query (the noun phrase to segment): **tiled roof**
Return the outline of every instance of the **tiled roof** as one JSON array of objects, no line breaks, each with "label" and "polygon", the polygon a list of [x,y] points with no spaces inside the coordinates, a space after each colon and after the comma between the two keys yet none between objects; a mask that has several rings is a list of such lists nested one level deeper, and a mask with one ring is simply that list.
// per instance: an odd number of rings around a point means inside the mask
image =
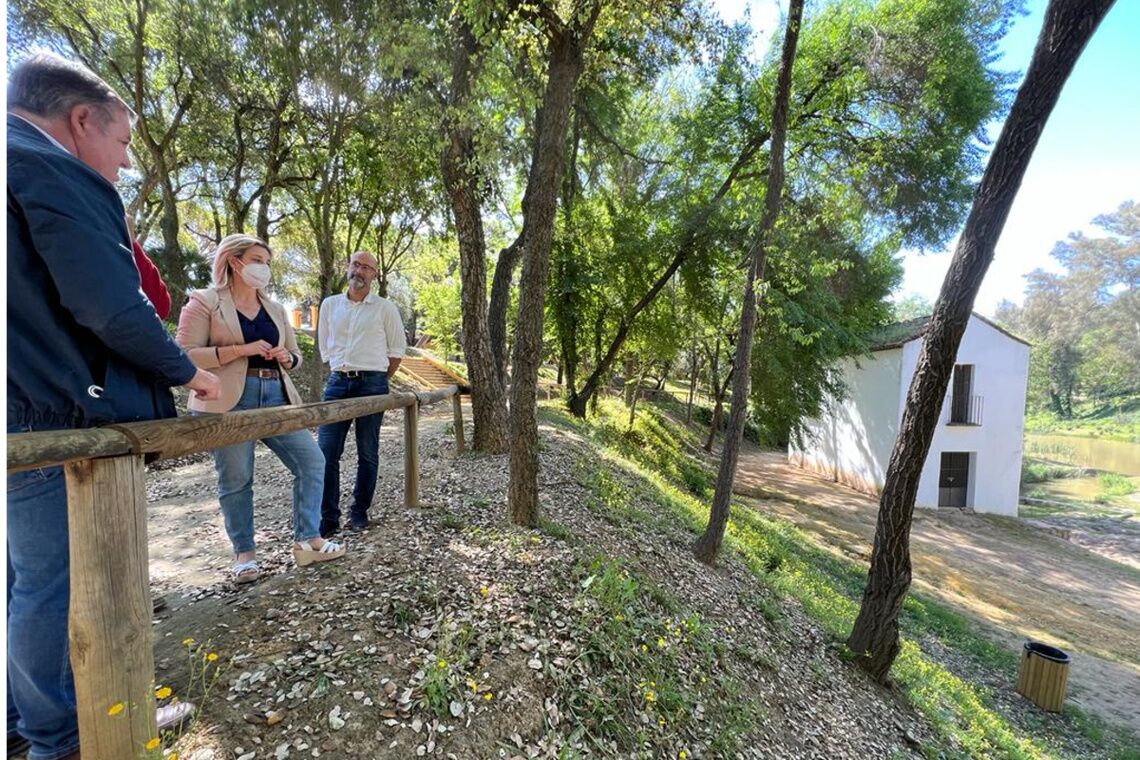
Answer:
[{"label": "tiled roof", "polygon": [[[868,336],[869,350],[874,351],[888,350],[900,347],[904,344],[923,336],[928,328],[931,320],[931,314],[905,321],[891,324],[878,328]],[[978,319],[1011,339],[1026,345],[1031,345],[1027,341],[1010,332],[991,320],[976,313],[972,313],[972,318]]]}]

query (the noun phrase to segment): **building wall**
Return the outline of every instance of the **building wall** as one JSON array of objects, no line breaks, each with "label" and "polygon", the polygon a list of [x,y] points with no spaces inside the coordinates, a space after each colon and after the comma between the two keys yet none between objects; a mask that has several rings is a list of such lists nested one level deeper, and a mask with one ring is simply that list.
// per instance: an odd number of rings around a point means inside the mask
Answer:
[{"label": "building wall", "polygon": [[[983,398],[981,426],[948,426],[951,386],[944,401],[930,451],[922,472],[915,506],[937,507],[941,452],[970,452],[970,479],[967,495],[967,505],[976,511],[1017,516],[1029,354],[1029,347],[1010,338],[981,320],[971,317],[959,348],[956,364],[974,364],[972,395]],[[902,377],[906,377],[906,385],[902,388],[898,413],[901,418],[907,387],[916,367],[922,341],[914,340],[904,345],[902,351]]]},{"label": "building wall", "polygon": [[[939,421],[920,480],[916,506],[937,508],[939,471],[942,451],[970,452],[970,480],[967,490],[967,505],[977,511],[1017,516],[1029,352],[1029,347],[1009,337],[979,319],[971,317],[959,348],[957,363],[975,365],[971,395],[983,397],[981,426],[948,426],[951,385],[940,413]],[[842,365],[850,397],[804,425],[808,431],[802,446],[789,445],[790,462],[864,492],[877,494],[882,487],[922,343],[921,339],[908,342],[901,348],[875,352],[871,357],[845,361]]]},{"label": "building wall", "polygon": [[887,463],[897,434],[900,404],[899,396],[902,349],[876,352],[869,357],[842,361],[849,397],[825,411],[821,419],[808,420],[802,448],[793,441],[789,450],[790,461],[828,478],[868,493],[876,493],[883,485]]}]

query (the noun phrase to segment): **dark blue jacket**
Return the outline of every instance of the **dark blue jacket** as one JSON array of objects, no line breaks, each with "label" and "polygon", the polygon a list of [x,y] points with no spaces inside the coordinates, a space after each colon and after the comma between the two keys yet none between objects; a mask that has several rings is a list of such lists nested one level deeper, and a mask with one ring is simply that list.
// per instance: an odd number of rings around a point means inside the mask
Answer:
[{"label": "dark blue jacket", "polygon": [[197,369],[170,337],[142,292],[124,219],[124,207],[116,189],[90,167],[54,145],[28,123],[9,114],[7,121],[7,412],[9,429],[61,429],[174,416],[170,386],[188,383]]}]

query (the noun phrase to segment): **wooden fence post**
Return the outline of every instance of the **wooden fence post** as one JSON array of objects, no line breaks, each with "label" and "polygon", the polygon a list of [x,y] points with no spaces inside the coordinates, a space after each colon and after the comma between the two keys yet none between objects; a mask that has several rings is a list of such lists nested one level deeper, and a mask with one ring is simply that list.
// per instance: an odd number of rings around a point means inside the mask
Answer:
[{"label": "wooden fence post", "polygon": [[418,506],[418,437],[417,433],[418,421],[418,398],[404,409],[404,437],[405,459],[405,506],[410,508]]},{"label": "wooden fence post", "polygon": [[465,450],[465,444],[463,422],[463,418],[460,393],[456,392],[452,397],[453,411],[453,423],[455,430],[455,434],[458,454],[463,454]]},{"label": "wooden fence post", "polygon": [[152,606],[149,589],[144,461],[141,455],[75,461],[65,466],[68,501],[70,576],[69,642],[75,686],[82,756],[91,760],[117,760],[148,755],[146,744],[158,736],[155,722],[153,649],[151,628]]}]

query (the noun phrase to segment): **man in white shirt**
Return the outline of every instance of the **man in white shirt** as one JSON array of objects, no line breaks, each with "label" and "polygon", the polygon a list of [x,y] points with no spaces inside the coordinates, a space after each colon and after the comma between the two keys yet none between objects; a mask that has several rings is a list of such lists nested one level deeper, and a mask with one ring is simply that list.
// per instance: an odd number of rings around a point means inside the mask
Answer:
[{"label": "man in white shirt", "polygon": [[[331,370],[323,396],[325,401],[388,393],[388,378],[396,372],[406,349],[405,331],[398,309],[392,302],[371,292],[371,286],[378,273],[376,260],[369,252],[359,251],[351,256],[348,271],[348,292],[325,298],[319,310],[318,343],[322,360],[330,365]],[[369,525],[369,511],[377,483],[379,435],[383,414],[379,413],[354,419],[358,458],[353,500],[349,508],[350,528],[364,531]],[[340,530],[340,461],[352,419],[322,426],[319,431],[318,442],[326,461],[320,532],[326,539]]]}]

